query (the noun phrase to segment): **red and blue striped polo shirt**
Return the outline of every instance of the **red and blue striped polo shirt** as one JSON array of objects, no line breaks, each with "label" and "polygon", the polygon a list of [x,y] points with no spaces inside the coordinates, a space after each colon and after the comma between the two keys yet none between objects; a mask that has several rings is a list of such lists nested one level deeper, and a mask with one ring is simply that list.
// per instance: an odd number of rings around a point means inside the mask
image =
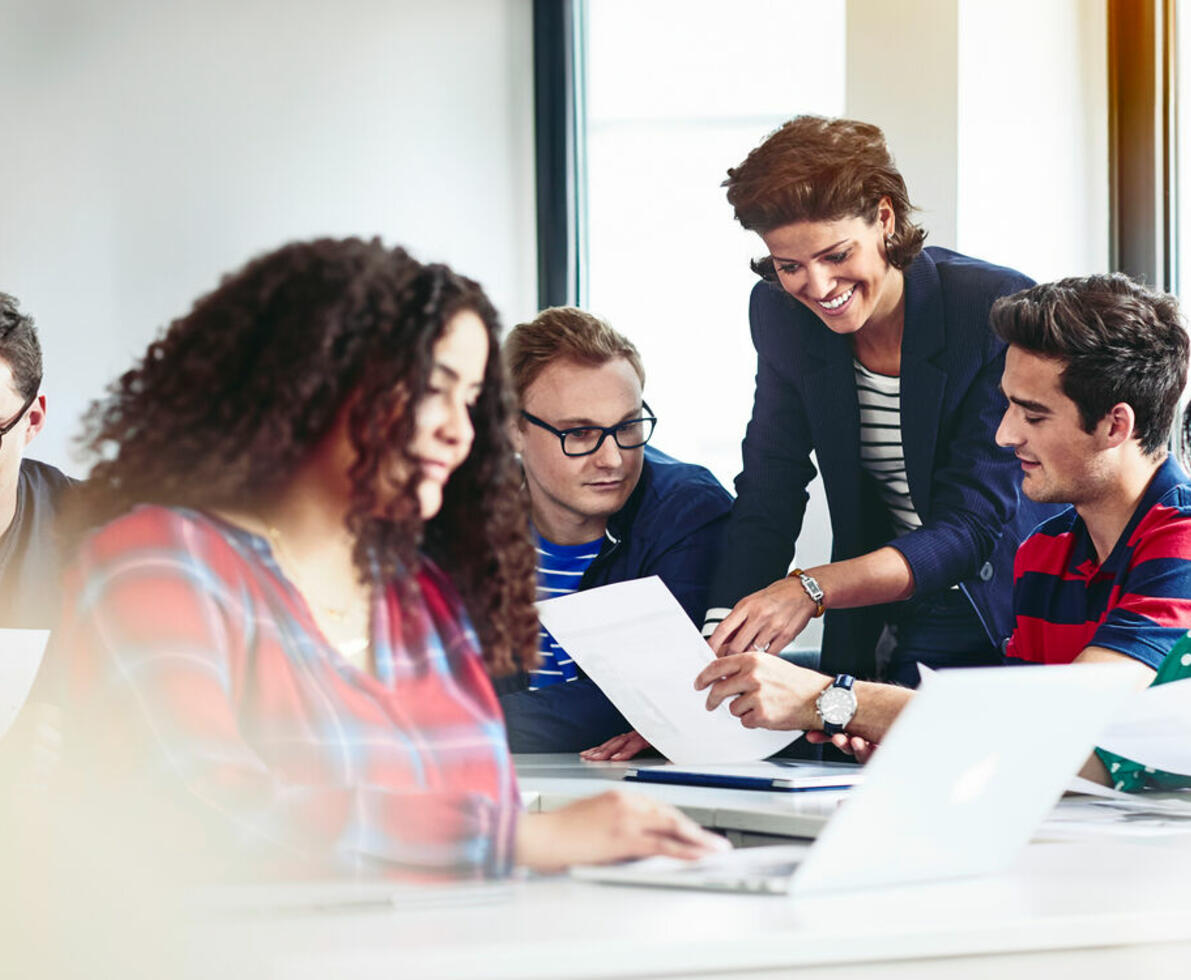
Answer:
[{"label": "red and blue striped polo shirt", "polygon": [[1016,555],[1014,593],[1015,628],[1006,646],[1006,657],[1026,662],[1069,663],[1090,645],[1111,649],[1157,668],[1174,644],[1191,628],[1191,479],[1171,456],[1156,472],[1109,557],[1101,564],[1085,525],[1073,506],[1040,525],[1021,545]]}]

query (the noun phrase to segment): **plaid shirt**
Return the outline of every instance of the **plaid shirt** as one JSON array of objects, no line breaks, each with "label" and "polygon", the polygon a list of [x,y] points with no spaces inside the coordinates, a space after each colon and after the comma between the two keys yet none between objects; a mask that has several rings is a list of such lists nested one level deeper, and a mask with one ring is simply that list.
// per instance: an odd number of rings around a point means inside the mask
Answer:
[{"label": "plaid shirt", "polygon": [[468,876],[503,876],[511,867],[519,797],[501,716],[462,605],[443,573],[427,561],[417,576],[420,602],[402,609],[394,588],[377,589],[371,618],[376,677],[350,666],[324,639],[303,599],[281,572],[265,539],[194,510],[142,506],[101,529],[86,542],[67,581],[63,620],[51,654],[67,661],[72,710],[103,723],[98,728],[107,775],[181,785],[247,852],[284,867],[360,872],[401,868]]}]

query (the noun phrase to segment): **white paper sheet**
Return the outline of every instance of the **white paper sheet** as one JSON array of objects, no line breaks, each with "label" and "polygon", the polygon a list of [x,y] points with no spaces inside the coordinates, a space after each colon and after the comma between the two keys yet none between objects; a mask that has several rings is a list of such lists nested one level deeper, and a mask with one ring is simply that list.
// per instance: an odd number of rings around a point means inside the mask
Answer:
[{"label": "white paper sheet", "polygon": [[1185,679],[1141,690],[1126,702],[1111,724],[1097,739],[1097,744],[1103,748],[1149,767],[1183,775],[1191,775],[1191,679]]},{"label": "white paper sheet", "polygon": [[1069,795],[1063,797],[1060,807],[1075,802],[1087,803],[1110,809],[1115,812],[1157,813],[1191,819],[1191,791],[1174,792],[1160,796],[1149,793],[1127,793],[1075,776],[1066,790],[1066,794],[1079,794],[1097,799],[1081,801]]},{"label": "white paper sheet", "polygon": [[1133,800],[1135,796],[1112,788],[1076,775],[1072,779],[1065,792],[1069,794],[1080,794],[1118,800]]},{"label": "white paper sheet", "polygon": [[744,728],[724,701],[713,713],[706,710],[706,693],[693,690],[694,678],[714,657],[706,642],[660,579],[654,576],[583,591],[538,603],[542,624],[608,697],[639,734],[670,760],[683,765],[755,761],[773,754],[803,733]]},{"label": "white paper sheet", "polygon": [[1191,805],[1186,801],[1148,800],[1144,797],[1126,794],[1124,800],[1101,798],[1097,796],[1069,797],[1063,799],[1035,834],[1035,839],[1071,839],[1115,837],[1154,837],[1175,834],[1191,834]]},{"label": "white paper sheet", "polygon": [[11,629],[0,629],[0,738],[6,733],[22,707],[30,691],[43,655],[49,634],[49,630]]}]

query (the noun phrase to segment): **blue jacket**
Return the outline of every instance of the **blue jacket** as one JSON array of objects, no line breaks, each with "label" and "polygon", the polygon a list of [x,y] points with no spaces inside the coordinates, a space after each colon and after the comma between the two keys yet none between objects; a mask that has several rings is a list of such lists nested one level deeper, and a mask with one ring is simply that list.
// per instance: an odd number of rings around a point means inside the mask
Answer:
[{"label": "blue jacket", "polygon": [[[706,606],[706,589],[720,556],[721,538],[731,504],[731,496],[706,468],[678,461],[647,445],[640,480],[623,508],[610,518],[602,548],[579,582],[579,590],[658,574],[695,623],[701,623]],[[587,749],[632,728],[588,677],[534,691],[526,690],[526,675],[497,682],[512,752],[569,752]]]},{"label": "blue jacket", "polygon": [[[823,480],[831,518],[833,561],[857,557],[887,543],[902,552],[912,570],[918,597],[959,583],[978,614],[991,642],[1001,647],[1012,630],[1012,571],[1015,548],[1036,524],[1056,511],[1020,496],[1020,469],[1012,451],[997,447],[994,436],[1007,403],[999,389],[1006,347],[989,329],[988,316],[993,300],[1032,285],[1026,276],[940,248],[926,248],[905,272],[905,320],[901,364],[901,425],[910,495],[924,526],[894,538],[886,509],[859,463],[859,411],[849,339],[829,331],[813,313],[774,284],[758,283],[751,296],[750,324],[758,361],[754,407],[743,445],[743,466],[726,540],[730,542],[709,594],[710,607],[732,607],[740,598],[782,577],[790,566],[808,498],[806,487],[817,472],[809,457],[813,449]],[[820,664],[825,672],[874,676],[876,639],[891,610],[889,606],[827,611]]]}]

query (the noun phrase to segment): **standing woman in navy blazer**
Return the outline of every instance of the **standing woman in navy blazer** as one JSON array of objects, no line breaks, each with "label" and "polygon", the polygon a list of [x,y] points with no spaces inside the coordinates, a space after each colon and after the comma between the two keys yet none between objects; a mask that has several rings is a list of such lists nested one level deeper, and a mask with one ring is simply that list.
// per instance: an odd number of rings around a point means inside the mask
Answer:
[{"label": "standing woman in navy blazer", "polygon": [[[933,667],[997,663],[1011,627],[1012,562],[1018,542],[1050,511],[1019,497],[1020,470],[1011,450],[998,448],[993,436],[1006,404],[999,390],[1005,347],[987,329],[992,300],[1032,285],[1024,275],[940,248],[923,248],[924,231],[912,222],[908,193],[877,126],[802,115],[783,125],[727,174],[728,197],[742,226],[758,233],[770,254],[753,265],[764,279],[752,291],[749,322],[758,357],[754,408],[743,444],[743,467],[725,541],[725,554],[712,585],[706,633],[717,654],[781,650],[816,616],[826,614],[820,665],[825,673],[877,677],[876,651],[883,629],[892,641],[891,659],[881,672],[889,680],[916,685],[919,662]],[[789,573],[815,469],[812,451],[824,481],[833,535],[832,563]]]}]

